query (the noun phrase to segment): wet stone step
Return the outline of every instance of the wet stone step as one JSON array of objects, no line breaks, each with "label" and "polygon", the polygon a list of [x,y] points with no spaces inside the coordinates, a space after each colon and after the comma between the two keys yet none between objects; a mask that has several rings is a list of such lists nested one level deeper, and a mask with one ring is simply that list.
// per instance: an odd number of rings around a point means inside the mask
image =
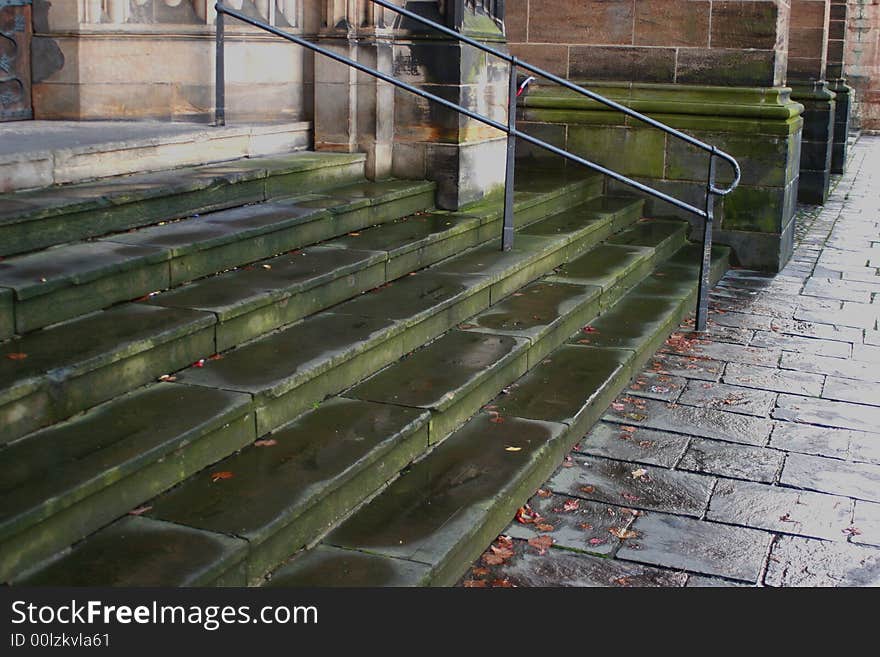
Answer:
[{"label": "wet stone step", "polygon": [[169,254],[164,250],[153,247],[93,242],[71,245],[0,261],[0,288],[8,288],[14,292],[15,332],[23,333],[80,315],[169,286]]},{"label": "wet stone step", "polygon": [[345,236],[329,241],[326,245],[358,250],[366,250],[384,253],[387,260],[387,279],[392,280],[416,270],[433,264],[445,258],[453,256],[479,244],[479,219],[434,213],[419,213],[366,229],[352,232]]},{"label": "wet stone step", "polygon": [[[353,509],[428,447],[427,415],[424,411],[366,402],[334,398],[252,445],[191,477],[181,485],[151,501],[147,516],[186,526],[242,538],[248,541],[247,573],[249,582],[255,581]],[[222,479],[216,473],[226,473]]]},{"label": "wet stone step", "polygon": [[400,559],[377,556],[354,550],[345,550],[329,546],[319,545],[273,573],[266,586],[271,587],[296,588],[311,587],[390,587],[419,586],[428,579],[430,568],[426,565]]},{"label": "wet stone step", "polygon": [[128,516],[91,536],[67,554],[13,584],[28,586],[124,586],[137,587],[170,586],[241,586],[245,585],[244,562],[247,545],[245,541],[221,535],[209,533],[141,517]]},{"label": "wet stone step", "polygon": [[0,444],[52,423],[153,380],[162,374],[179,369],[214,353],[214,319],[210,314],[188,310],[159,308],[140,304],[125,304],[105,311],[39,331],[0,345],[0,411]]},{"label": "wet stone step", "polygon": [[312,190],[352,181],[362,176],[364,156],[360,154],[296,153],[285,157],[253,158],[232,162],[151,173],[121,176],[83,183],[32,191],[0,195],[0,255],[28,251],[105,234],[243,204],[265,201],[277,190],[289,196],[301,184]]},{"label": "wet stone step", "polygon": [[0,340],[4,340],[13,335],[15,331],[15,327],[13,305],[13,291],[8,288],[0,288]]},{"label": "wet stone step", "polygon": [[643,201],[635,196],[623,195],[611,195],[605,194],[591,199],[583,205],[583,210],[601,219],[610,219],[612,223],[612,232],[619,232],[630,225],[639,218],[643,207]]},{"label": "wet stone step", "polygon": [[385,253],[342,249],[319,246],[296,251],[216,276],[205,278],[154,296],[147,302],[153,305],[172,308],[190,308],[214,313],[219,321],[216,328],[217,352],[224,351],[283,325],[291,323],[385,283]]},{"label": "wet stone step", "polygon": [[561,467],[547,484],[550,489],[557,493],[592,501],[652,511],[659,511],[700,517],[706,508],[715,481],[712,477],[596,457],[575,455],[572,467]]},{"label": "wet stone step", "polygon": [[6,447],[0,454],[2,493],[0,500],[0,581],[25,564],[63,548],[216,460],[218,456],[228,454],[255,440],[251,401],[248,395],[163,383],[126,395],[92,410],[68,422],[34,433]]},{"label": "wet stone step", "polygon": [[527,340],[506,336],[497,336],[452,330],[427,346],[414,352],[345,393],[345,397],[431,410],[430,442],[435,443],[443,439],[506,386],[526,372],[528,344]]},{"label": "wet stone step", "polygon": [[521,540],[513,540],[513,556],[500,565],[480,565],[484,570],[466,575],[464,586],[490,586],[495,583],[500,586],[536,587],[682,587],[688,579],[686,574],[603,557],[575,553],[568,550],[551,548],[548,552],[543,554],[536,548]]},{"label": "wet stone step", "polygon": [[564,429],[559,425],[512,418],[500,423],[492,421],[492,415],[481,412],[422,460],[417,462],[379,495],[324,539],[325,544],[414,561],[431,566],[430,582],[434,584],[450,584],[457,580],[463,570],[506,524],[516,509],[516,501],[528,489],[534,490],[544,473],[537,468],[539,462]]},{"label": "wet stone step", "polygon": [[516,518],[527,522],[516,520],[505,530],[504,534],[517,539],[527,540],[545,536],[551,537],[555,546],[571,550],[611,557],[620,543],[618,536],[626,532],[636,516],[632,510],[578,499],[545,491],[545,494],[534,495],[524,512],[519,512]]},{"label": "wet stone step", "polygon": [[653,250],[648,247],[622,245],[602,244],[582,256],[562,265],[551,280],[585,285],[600,286],[603,290],[601,305],[603,311],[613,305],[630,288],[650,273]]},{"label": "wet stone step", "polygon": [[563,345],[509,388],[508,392],[495,399],[492,403],[501,418],[516,417],[563,423],[569,426],[573,435],[582,434],[597,420],[602,411],[629,378],[633,352],[629,351]]},{"label": "wet stone step", "polygon": [[615,244],[650,247],[654,249],[654,262],[659,263],[664,261],[673,253],[685,244],[689,223],[682,221],[651,220],[640,221],[608,239],[608,244]]},{"label": "wet stone step", "polygon": [[533,367],[575,331],[598,314],[601,288],[540,280],[526,286],[460,326],[463,330],[528,338],[531,343],[529,354],[529,367]]}]

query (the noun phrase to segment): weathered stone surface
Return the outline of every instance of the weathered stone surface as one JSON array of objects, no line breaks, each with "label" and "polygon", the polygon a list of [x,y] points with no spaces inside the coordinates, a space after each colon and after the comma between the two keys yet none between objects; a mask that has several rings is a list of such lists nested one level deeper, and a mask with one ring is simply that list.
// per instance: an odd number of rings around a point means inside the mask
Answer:
[{"label": "weathered stone surface", "polygon": [[751,445],[765,445],[773,425],[769,420],[711,409],[666,404],[655,400],[644,400],[643,405],[637,405],[633,402],[623,402],[623,409],[612,409],[603,419],[613,422],[665,431],[681,432],[684,427],[689,435]]},{"label": "weathered stone surface", "polygon": [[[686,574],[585,554],[576,554],[566,550],[551,549],[547,554],[539,555],[538,550],[530,546],[524,541],[514,541],[514,557],[501,566],[490,566],[485,582],[506,581],[513,586],[522,587],[544,586],[549,587],[647,587],[652,586],[677,587],[684,586]],[[474,579],[484,579],[470,575]]]},{"label": "weathered stone surface", "polygon": [[660,466],[669,468],[674,466],[681,458],[687,448],[689,439],[685,436],[665,432],[642,429],[632,432],[623,431],[619,425],[600,421],[575,447],[576,451],[588,455]]},{"label": "weathered stone surface", "polygon": [[661,341],[665,339],[670,327],[678,318],[681,302],[674,297],[652,297],[637,295],[635,289],[633,294],[628,295],[607,312],[591,322],[590,326],[569,339],[569,344],[580,344],[603,348],[634,349],[643,349],[651,353]]},{"label": "weathered stone surface", "polygon": [[646,220],[637,223],[631,227],[613,236],[608,240],[608,244],[619,244],[652,247],[655,252],[655,263],[663,260],[684,244],[688,225],[685,221],[676,221]]},{"label": "weathered stone surface", "polygon": [[813,354],[837,358],[849,358],[852,350],[851,345],[845,342],[816,339],[778,334],[770,332],[758,331],[752,341],[751,346],[771,348],[777,347],[785,351],[790,351],[805,354]]},{"label": "weathered stone surface", "polygon": [[777,407],[773,412],[773,417],[777,419],[865,431],[876,431],[880,425],[880,408],[844,402],[830,401],[792,395],[780,395],[778,400]]},{"label": "weathered stone surface", "polygon": [[736,363],[729,363],[725,368],[722,380],[726,383],[766,391],[772,391],[810,396],[819,396],[822,391],[824,378],[822,375],[786,370],[780,370],[776,368]]},{"label": "weathered stone surface", "polygon": [[690,473],[680,472],[601,458],[574,456],[574,466],[561,468],[546,484],[555,492],[584,499],[652,511],[660,511],[700,517],[705,509],[715,478]]},{"label": "weathered stone surface", "polygon": [[851,526],[852,500],[843,497],[790,489],[743,481],[720,481],[713,493],[707,516],[709,520],[763,529],[785,534],[794,534],[844,542],[848,535],[845,531]]},{"label": "weathered stone surface", "polygon": [[627,560],[708,575],[714,575],[749,582],[757,582],[772,535],[762,531],[739,527],[732,527],[696,519],[660,514],[650,513],[637,519],[632,528],[639,536],[625,541],[618,553],[619,558]]},{"label": "weathered stone surface", "polygon": [[681,356],[657,352],[651,360],[651,370],[659,374],[687,379],[695,379],[705,381],[719,381],[725,366],[724,362],[710,359],[698,358],[691,356]]},{"label": "weathered stone surface", "polygon": [[637,375],[626,391],[629,395],[671,402],[675,401],[687,383],[687,379],[666,374],[661,374],[647,370]]},{"label": "weathered stone surface", "polygon": [[783,422],[779,422],[773,430],[770,445],[776,448],[800,453],[866,462],[880,463],[880,442],[877,435],[856,431]]},{"label": "weathered stone surface", "polygon": [[853,529],[850,533],[852,542],[862,544],[880,547],[880,504],[857,500],[855,506],[853,517]]},{"label": "weathered stone surface", "polygon": [[[875,406],[880,406],[880,390],[877,385],[866,384],[852,379],[837,378],[829,376],[826,380],[822,393],[822,397],[828,399]],[[880,430],[880,425],[874,427]]]},{"label": "weathered stone surface", "polygon": [[244,575],[235,568],[243,560],[248,544],[242,540],[139,517],[128,516],[118,521],[78,545],[69,553],[16,583],[28,586],[204,586],[213,584],[219,580],[226,586],[244,586]]},{"label": "weathered stone surface", "polygon": [[492,532],[495,521],[487,525],[490,513],[504,516],[506,521],[513,512],[508,496],[529,473],[548,446],[560,433],[561,426],[509,417],[502,423],[490,422],[493,416],[481,413],[441,444],[427,457],[417,463],[369,503],[358,511],[325,539],[326,544],[363,550],[371,553],[414,560],[440,568],[476,538],[499,531],[503,524]]},{"label": "weathered stone surface", "polygon": [[708,408],[762,417],[767,417],[774,406],[777,395],[773,392],[719,383],[690,381],[678,399],[678,403],[704,408]]},{"label": "weathered stone surface", "polygon": [[[552,536],[554,546],[600,555],[612,555],[621,541],[611,532],[625,532],[632,523],[635,517],[631,510],[559,495],[551,495],[543,497],[538,494],[529,501],[530,510],[540,516],[532,522],[523,523],[516,520],[505,530],[505,534],[514,538],[527,540],[539,536]],[[517,517],[532,520],[535,516],[525,513]]]},{"label": "weathered stone surface", "polygon": [[801,586],[806,587],[829,586],[880,586],[880,551],[873,548],[855,546],[799,537],[782,537],[775,543],[771,553],[764,581],[768,586]]},{"label": "weathered stone surface", "polygon": [[707,342],[707,343],[695,345],[689,354],[697,357],[725,361],[730,361],[745,364],[767,366],[774,366],[778,364],[781,352],[779,349],[768,349],[744,346],[719,342]]},{"label": "weathered stone surface", "polygon": [[732,588],[749,586],[740,582],[736,582],[719,578],[709,577],[694,575],[689,575],[686,586],[688,588]]},{"label": "weathered stone surface", "polygon": [[687,451],[677,467],[681,469],[712,475],[772,483],[782,466],[784,453],[774,450],[738,445],[717,441],[692,438]]},{"label": "weathered stone surface", "polygon": [[880,501],[880,466],[872,464],[848,462],[801,454],[790,454],[787,458],[780,480],[782,484],[805,489],[844,495],[868,501]]},{"label": "weathered stone surface", "polygon": [[[615,286],[624,289],[629,288],[648,273],[650,260],[653,252],[649,247],[604,244],[592,250],[586,254],[561,266],[557,275],[559,280],[586,285],[595,285],[607,290]],[[608,306],[621,295],[618,294],[607,301],[603,300],[603,307]]]},{"label": "weathered stone surface", "polygon": [[796,353],[784,352],[779,366],[784,369],[800,371],[858,380],[873,383],[880,383],[880,371],[868,363],[813,355],[805,355]]},{"label": "weathered stone surface", "polygon": [[320,545],[305,553],[273,573],[266,586],[276,588],[329,587],[392,587],[417,586],[426,578],[430,570],[428,566],[410,561],[376,556],[353,550],[345,550],[328,546]]}]

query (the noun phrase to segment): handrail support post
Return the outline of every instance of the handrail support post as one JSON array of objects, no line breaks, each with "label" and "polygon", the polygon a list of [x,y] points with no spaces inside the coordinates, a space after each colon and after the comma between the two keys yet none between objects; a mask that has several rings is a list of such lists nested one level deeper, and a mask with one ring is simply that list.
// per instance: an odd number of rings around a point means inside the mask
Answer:
[{"label": "handrail support post", "polygon": [[215,44],[216,48],[215,67],[215,120],[214,125],[218,127],[226,125],[225,110],[225,27],[224,22],[225,14],[218,5],[216,13],[216,35]]},{"label": "handrail support post", "polygon": [[508,251],[512,248],[514,239],[514,185],[515,179],[516,133],[517,89],[517,61],[515,57],[510,61],[509,73],[508,120],[508,126],[506,150],[506,158],[502,244],[502,251]]},{"label": "handrail support post", "polygon": [[716,168],[716,150],[714,146],[710,152],[707,182],[706,186],[705,213],[698,295],[698,303],[695,324],[695,330],[699,332],[706,332],[708,322],[708,296],[710,284],[713,222],[716,190],[715,186]]}]

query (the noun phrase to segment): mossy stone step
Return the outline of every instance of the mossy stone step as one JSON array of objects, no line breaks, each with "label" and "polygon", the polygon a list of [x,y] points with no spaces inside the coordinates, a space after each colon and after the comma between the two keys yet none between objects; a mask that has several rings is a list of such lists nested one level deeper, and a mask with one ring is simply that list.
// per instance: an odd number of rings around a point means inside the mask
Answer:
[{"label": "mossy stone step", "polygon": [[151,298],[148,304],[171,308],[188,308],[211,312],[217,317],[216,348],[218,352],[230,349],[279,327],[299,320],[385,283],[386,253],[317,246],[285,254],[164,292]]},{"label": "mossy stone step", "polygon": [[0,451],[0,471],[3,490],[0,499],[0,582],[18,574],[22,569],[84,537],[143,502],[214,462],[219,454],[228,454],[253,441],[256,435],[250,396],[230,392],[163,383],[123,396],[70,421],[27,436]]},{"label": "mossy stone step", "polygon": [[640,246],[647,246],[654,249],[653,263],[661,263],[685,244],[689,224],[684,221],[657,220],[651,219],[637,222],[625,230],[609,238],[608,243],[613,244]]},{"label": "mossy stone step", "polygon": [[560,266],[556,274],[549,280],[601,287],[603,291],[600,301],[600,307],[603,312],[612,305],[629,289],[650,273],[653,260],[654,251],[652,247],[604,243],[585,254]]},{"label": "mossy stone step", "polygon": [[473,557],[495,537],[516,509],[513,500],[533,492],[519,489],[538,485],[533,475],[541,458],[563,431],[563,427],[550,423],[512,418],[503,423],[492,422],[493,415],[480,413],[397,479],[385,490],[326,537],[323,544],[429,565],[432,571],[426,579],[433,584],[451,584],[458,575],[460,560]]},{"label": "mossy stone step", "polygon": [[330,187],[363,178],[365,156],[361,154],[297,153],[287,156],[263,157],[162,172],[122,176],[85,183],[0,195],[0,257],[183,217],[248,203],[262,202],[270,198]]},{"label": "mossy stone step", "polygon": [[101,530],[57,560],[14,582],[17,586],[104,586],[108,587],[203,586],[245,586],[244,559],[247,552],[247,543],[242,540],[141,517],[128,516]]},{"label": "mossy stone step", "polygon": [[0,288],[0,340],[4,340],[13,335],[15,331],[13,293],[13,290],[6,288]]},{"label": "mossy stone step", "polygon": [[0,418],[0,444],[57,421],[146,383],[165,373],[177,370],[214,353],[214,318],[212,314],[182,309],[168,309],[139,304],[126,304],[0,344]]},{"label": "mossy stone step", "polygon": [[430,443],[439,442],[470,417],[502,388],[523,374],[527,367],[528,340],[508,337],[452,330],[425,347],[414,352],[345,393],[345,397],[431,410]]},{"label": "mossy stone step", "polygon": [[[427,411],[335,398],[264,438],[259,444],[250,446],[190,478],[183,484],[151,501],[148,516],[185,526],[242,538],[248,541],[247,570],[249,582],[254,582],[296,550],[317,538],[325,529],[338,521],[427,449]],[[229,479],[217,480],[212,474],[217,471],[232,473]]]},{"label": "mossy stone step", "polygon": [[319,545],[273,573],[266,586],[272,588],[335,587],[394,587],[417,586],[426,582],[430,573],[430,566],[406,560],[386,558],[354,550],[347,550],[323,545]]},{"label": "mossy stone step", "polygon": [[150,291],[169,287],[169,253],[154,247],[95,242],[64,246],[0,262],[0,287],[10,289],[14,295],[15,333],[24,333],[130,299]]},{"label": "mossy stone step", "polygon": [[[192,280],[330,238],[383,217],[387,220],[432,205],[434,183],[389,181],[381,184],[356,185],[336,191],[341,194],[350,193],[358,198],[354,202],[341,198],[309,196],[298,199],[239,207],[115,235],[93,242],[72,244],[25,256],[10,259],[0,263],[0,286],[15,290],[15,315],[17,332],[22,333]],[[326,199],[338,206],[335,213],[326,209],[301,206],[318,198]],[[370,190],[384,195],[369,199],[363,198]],[[372,212],[367,215],[361,213],[365,206]]]},{"label": "mossy stone step", "polygon": [[529,340],[528,368],[532,368],[576,330],[599,314],[599,301],[602,291],[601,287],[549,281],[545,279],[531,283],[460,326],[463,330],[520,337]]}]

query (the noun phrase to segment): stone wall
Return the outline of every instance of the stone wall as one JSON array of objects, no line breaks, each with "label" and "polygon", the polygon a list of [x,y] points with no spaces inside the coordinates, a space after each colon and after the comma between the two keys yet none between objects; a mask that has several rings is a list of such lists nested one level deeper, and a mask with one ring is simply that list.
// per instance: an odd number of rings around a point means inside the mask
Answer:
[{"label": "stone wall", "polygon": [[[214,0],[34,0],[33,89],[35,119],[159,119],[209,121],[214,114]],[[291,121],[312,118],[312,56],[300,48],[264,34],[230,19],[227,30],[227,115],[230,120]],[[227,0],[228,6],[302,34],[316,33],[320,10],[316,0]]]},{"label": "stone wall", "polygon": [[848,16],[844,58],[848,82],[856,89],[857,110],[855,110],[860,127],[864,130],[880,130],[880,0],[850,0],[848,4]]}]

